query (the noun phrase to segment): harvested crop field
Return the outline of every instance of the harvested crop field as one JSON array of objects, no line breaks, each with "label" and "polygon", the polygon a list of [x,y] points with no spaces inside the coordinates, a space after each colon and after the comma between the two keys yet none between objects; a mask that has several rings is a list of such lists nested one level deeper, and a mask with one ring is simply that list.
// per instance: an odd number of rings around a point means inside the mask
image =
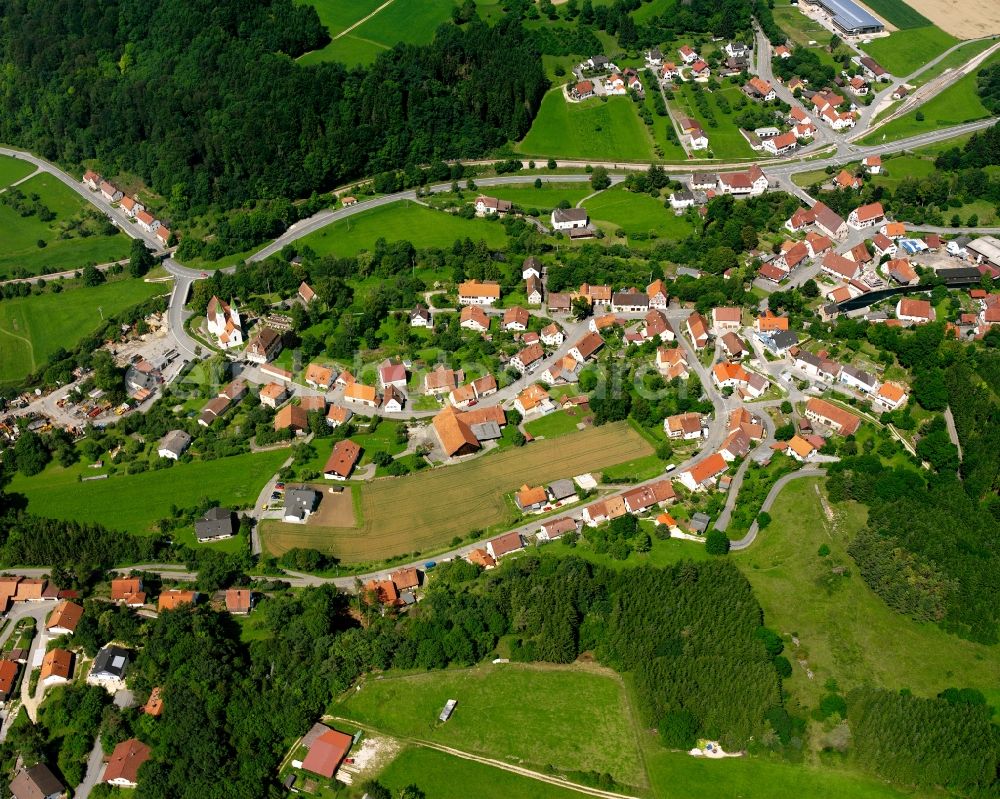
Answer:
[{"label": "harvested crop field", "polygon": [[939,27],[960,39],[971,39],[1000,33],[1000,4],[993,0],[909,0],[907,4]]},{"label": "harvested crop field", "polygon": [[433,469],[404,477],[380,480],[361,486],[362,523],[356,528],[340,528],[267,522],[262,527],[263,544],[269,553],[278,555],[294,547],[311,547],[329,552],[346,563],[373,562],[412,552],[428,553],[445,548],[455,536],[465,536],[473,529],[485,529],[514,520],[514,508],[504,496],[526,483],[536,485],[600,469],[648,455],[653,451],[649,443],[624,422],[590,429],[554,440],[538,441],[524,448],[512,448],[453,466]]},{"label": "harvested crop field", "polygon": [[342,486],[334,486],[331,494],[330,485],[311,484],[311,487],[321,492],[320,504],[310,518],[309,524],[314,526],[327,527],[352,527],[356,524],[353,505],[351,488]]}]

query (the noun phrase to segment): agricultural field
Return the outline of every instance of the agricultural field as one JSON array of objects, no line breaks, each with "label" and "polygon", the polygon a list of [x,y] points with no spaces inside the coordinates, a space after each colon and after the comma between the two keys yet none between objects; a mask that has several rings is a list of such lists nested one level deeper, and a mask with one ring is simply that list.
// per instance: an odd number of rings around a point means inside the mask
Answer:
[{"label": "agricultural field", "polygon": [[40,474],[30,478],[18,474],[11,481],[8,491],[25,495],[30,511],[49,517],[94,523],[140,535],[151,534],[157,521],[170,515],[171,506],[193,505],[205,495],[223,505],[244,505],[253,503],[262,487],[288,457],[286,449],[176,465],[168,469],[129,475],[111,475],[107,479],[79,482],[78,475],[89,476],[101,474],[101,470],[90,470],[83,462],[67,468],[52,464]]},{"label": "agricultural field", "polygon": [[[883,141],[892,141],[911,136],[988,117],[990,113],[982,103],[976,91],[978,71],[963,77],[943,91],[915,109],[877,129],[862,140],[860,144],[877,144]],[[1000,62],[1000,53],[995,53],[982,64],[983,68]],[[923,120],[916,119],[918,114],[922,114]]]},{"label": "agricultural field", "polygon": [[105,319],[165,291],[164,286],[131,279],[111,282],[94,287],[75,287],[56,294],[50,293],[7,300],[0,303],[0,356],[0,385],[16,383],[46,361],[49,355],[61,347],[69,349],[84,335],[98,328],[101,322],[99,307]]},{"label": "agricultural field", "polygon": [[13,183],[26,177],[35,171],[35,166],[25,161],[15,158],[7,156],[0,156],[0,188],[6,187]]},{"label": "agricultural field", "polygon": [[[706,95],[718,123],[716,127],[712,127],[704,116],[696,109],[690,84],[684,83],[675,87],[673,104],[683,115],[692,117],[700,123],[709,140],[709,149],[716,159],[728,159],[751,158],[755,155],[733,119],[736,103],[743,95],[739,88],[730,85]],[[728,115],[718,105],[718,97],[725,97],[732,109]]]},{"label": "agricultural field", "polygon": [[614,228],[621,228],[627,234],[639,233],[644,234],[654,233],[657,237],[664,238],[681,239],[693,232],[693,228],[685,217],[675,215],[672,209],[665,207],[663,199],[658,199],[647,194],[631,192],[621,187],[612,187],[587,201],[586,207],[592,219],[598,222],[609,222]]},{"label": "agricultural field", "polygon": [[876,14],[895,27],[902,30],[929,26],[933,24],[931,20],[921,14],[914,8],[901,0],[866,0],[865,5]]},{"label": "agricultural field", "polygon": [[450,21],[452,10],[456,4],[454,0],[364,0],[349,3],[343,0],[311,0],[323,23],[328,28],[332,41],[323,49],[305,54],[299,58],[301,63],[308,64],[330,61],[339,61],[349,66],[372,63],[378,55],[389,50],[397,43],[425,44],[431,41],[436,30],[440,25]]},{"label": "agricultural field", "polygon": [[[84,210],[92,207],[65,185],[49,174],[42,172],[16,187],[28,198],[37,193],[41,204],[55,215],[50,221],[42,221],[38,213],[23,217],[11,206],[0,203],[0,280],[9,277],[19,268],[32,275],[82,268],[89,263],[104,263],[128,257],[129,238],[117,231],[111,236],[102,235],[104,223],[91,219],[84,220]],[[9,174],[16,174],[13,167],[8,167]]]},{"label": "agricultural field", "polygon": [[536,485],[652,455],[652,446],[624,422],[590,429],[556,440],[534,442],[526,448],[507,449],[452,466],[432,469],[399,478],[372,482],[360,487],[361,525],[353,528],[330,528],[269,522],[262,527],[263,547],[276,556],[293,547],[314,547],[330,552],[346,563],[375,562],[413,551],[428,553],[445,548],[454,537],[467,535],[470,530],[513,524],[516,518],[513,506],[505,496],[525,483]]},{"label": "agricultural field", "polygon": [[[815,676],[811,681],[797,664],[794,676],[783,684],[796,702],[815,708],[829,678],[835,679],[843,692],[863,684],[874,684],[892,690],[908,688],[916,695],[931,696],[950,686],[979,688],[995,706],[1000,704],[995,665],[1000,651],[950,635],[931,623],[919,623],[893,611],[865,585],[846,551],[847,544],[866,521],[866,507],[851,502],[829,507],[819,479],[800,479],[787,485],[770,512],[773,520],[749,549],[732,555],[749,580],[765,612],[765,624],[783,634],[794,632],[801,642],[797,650],[786,644],[786,654],[793,663],[803,659]],[[824,543],[831,552],[823,558],[817,552]],[[845,575],[838,575],[832,570],[838,566],[847,566]],[[814,524],[802,525],[801,519],[814,519]]]},{"label": "agricultural field", "polygon": [[516,145],[516,150],[525,156],[536,155],[545,157],[591,159],[598,161],[650,161],[654,158],[652,137],[639,117],[633,102],[629,97],[611,97],[605,101],[597,98],[578,103],[570,103],[565,100],[560,86],[546,93],[534,123],[525,138]]},{"label": "agricultural field", "polygon": [[475,786],[475,799],[582,799],[583,795],[576,791],[547,783],[504,770],[427,748],[411,747],[401,752],[377,778],[396,795],[404,787],[415,783],[431,799],[468,799],[470,786]]},{"label": "agricultural field", "polygon": [[[548,766],[561,770],[609,772],[621,784],[640,787],[645,781],[624,686],[616,674],[596,667],[572,667],[508,664],[497,666],[486,664],[469,669],[442,671],[368,681],[331,710],[334,714],[392,735],[428,741],[540,770]],[[459,700],[451,719],[442,725],[437,718],[448,698]]]},{"label": "agricultural field", "polygon": [[485,240],[490,247],[499,248],[506,243],[506,233],[501,224],[480,219],[467,219],[430,209],[409,200],[377,207],[339,220],[301,239],[300,246],[308,246],[321,255],[351,256],[362,250],[371,250],[380,237],[390,241],[408,240],[417,248],[449,248],[459,239]]},{"label": "agricultural field", "polygon": [[[959,40],[934,25],[897,31],[886,37],[873,39],[869,44],[863,45],[865,52],[877,61],[893,75],[902,78],[908,75],[949,48],[957,44]],[[970,52],[964,60],[971,58],[975,54]]]}]

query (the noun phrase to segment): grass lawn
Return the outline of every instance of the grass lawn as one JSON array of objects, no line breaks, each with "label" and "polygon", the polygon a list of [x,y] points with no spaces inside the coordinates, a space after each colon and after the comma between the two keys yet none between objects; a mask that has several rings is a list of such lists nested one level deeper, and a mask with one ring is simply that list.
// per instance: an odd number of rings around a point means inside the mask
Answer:
[{"label": "grass lawn", "polygon": [[[877,144],[883,141],[892,141],[956,125],[990,116],[989,112],[981,102],[976,91],[977,73],[972,73],[962,78],[945,90],[917,108],[894,120],[870,134],[862,140],[861,144]],[[984,67],[1000,62],[1000,53],[996,53],[984,62]],[[919,122],[916,118],[917,113],[922,113],[924,120]]]},{"label": "grass lawn", "polygon": [[500,248],[506,243],[506,230],[498,223],[475,219],[468,220],[407,201],[377,207],[337,221],[301,239],[300,243],[311,247],[320,255],[352,255],[364,249],[371,250],[377,239],[384,238],[388,241],[408,240],[418,249],[434,247],[449,248],[457,239],[485,240],[491,247]]},{"label": "grass lawn", "polygon": [[0,385],[15,383],[46,361],[47,357],[60,347],[71,348],[81,336],[97,328],[101,321],[97,308],[102,308],[105,319],[152,296],[169,291],[169,286],[129,279],[106,283],[93,288],[79,286],[56,294],[50,293],[6,300],[0,304]]},{"label": "grass lawn", "polygon": [[600,554],[594,551],[586,540],[581,537],[572,547],[561,540],[542,545],[536,551],[526,550],[529,555],[537,554],[543,557],[578,557],[593,563],[616,571],[641,566],[664,567],[684,560],[699,561],[711,558],[702,543],[676,538],[661,540],[652,535],[653,521],[644,521],[641,527],[651,534],[652,547],[649,553],[630,553],[626,560],[618,560],[607,554]]},{"label": "grass lawn", "polygon": [[536,780],[497,768],[470,761],[438,751],[412,746],[398,755],[377,779],[395,795],[403,788],[416,783],[429,799],[468,799],[470,786],[475,786],[476,799],[580,799],[583,795],[578,792]]},{"label": "grass lawn", "polygon": [[525,423],[525,429],[535,438],[543,437],[549,439],[575,432],[581,419],[580,414],[571,414],[563,409]]},{"label": "grass lawn", "polygon": [[[572,183],[564,183],[548,182],[543,173],[539,175],[543,185],[538,189],[531,185],[486,186],[482,187],[483,193],[502,199],[509,200],[524,209],[535,208],[549,211],[565,200],[574,206],[583,198],[591,194],[593,190],[588,182]],[[467,191],[465,195],[466,201],[475,200]]]},{"label": "grass lawn", "polygon": [[430,469],[400,478],[367,483],[360,487],[360,525],[351,528],[287,524],[269,521],[262,525],[263,546],[277,556],[293,546],[322,548],[351,564],[380,562],[415,550],[426,555],[445,548],[455,536],[465,536],[473,529],[488,530],[512,526],[517,518],[506,495],[524,484],[537,485],[624,463],[641,463],[646,455],[657,461],[648,442],[623,422],[589,429],[549,441],[537,441],[523,448],[509,448],[452,466]]},{"label": "grass lawn", "polygon": [[[787,643],[786,654],[793,663],[804,659],[815,676],[810,681],[798,665],[792,678],[783,683],[795,701],[815,708],[829,678],[835,678],[843,692],[865,683],[896,690],[906,687],[919,696],[932,696],[949,686],[979,688],[995,703],[1000,697],[995,685],[998,648],[975,644],[945,633],[935,625],[916,622],[891,610],[862,580],[845,547],[865,522],[867,509],[855,503],[843,503],[833,508],[833,520],[828,519],[817,491],[822,481],[805,478],[788,484],[770,512],[773,520],[749,549],[732,555],[751,583],[765,613],[765,624],[782,634],[795,633],[801,641],[797,650]],[[821,558],[816,552],[823,543],[831,549],[830,555]],[[840,577],[831,571],[837,565],[847,566],[848,573]]]},{"label": "grass lawn", "polygon": [[874,778],[855,772],[805,766],[745,757],[711,761],[665,750],[655,740],[650,741],[644,756],[653,793],[656,799],[709,799],[713,797],[738,797],[742,799],[783,799],[789,796],[800,796],[812,799],[899,799],[923,795],[898,791]]},{"label": "grass lawn", "polygon": [[942,74],[947,70],[955,68],[965,63],[995,43],[993,39],[986,39],[968,42],[958,49],[948,55],[932,67],[919,73],[912,82],[917,85],[921,85]]},{"label": "grass lawn", "polygon": [[875,176],[867,176],[866,180],[877,186],[884,186],[894,191],[905,178],[925,178],[934,172],[934,160],[908,155],[903,155],[888,159],[884,159],[882,173]]},{"label": "grass lawn", "polygon": [[664,206],[664,201],[642,193],[630,192],[620,185],[606,190],[587,201],[586,207],[592,219],[599,221],[604,221],[624,230],[626,234],[655,232],[657,236],[678,239],[684,238],[692,232],[692,227],[684,216],[676,216],[672,210]]},{"label": "grass lawn", "polygon": [[683,115],[695,118],[702,126],[710,142],[709,147],[716,159],[749,158],[755,157],[753,151],[733,120],[733,114],[726,115],[717,105],[717,96],[724,96],[730,103],[731,107],[735,109],[735,103],[742,94],[736,86],[727,86],[707,95],[709,104],[718,123],[716,127],[712,127],[696,107],[693,98],[693,91],[689,83],[682,83],[674,89],[674,104],[679,106]]},{"label": "grass lawn", "polygon": [[918,28],[932,25],[932,22],[902,0],[866,0],[866,6],[898,29],[907,29]]},{"label": "grass lawn", "polygon": [[593,99],[578,103],[570,103],[565,100],[561,88],[557,87],[546,94],[538,114],[529,132],[515,148],[522,154],[550,157],[592,159],[597,160],[648,161],[654,158],[652,137],[640,119],[632,100],[627,97],[611,97],[606,100]]},{"label": "grass lawn", "polygon": [[0,156],[0,188],[5,187],[25,177],[35,171],[35,166],[23,160],[7,156]]},{"label": "grass lawn", "polygon": [[[886,37],[873,39],[870,44],[863,45],[864,51],[895,76],[905,77],[949,48],[957,44],[959,40],[934,25],[899,30]],[[974,53],[964,56],[964,60],[971,58]]]},{"label": "grass lawn", "polygon": [[[830,31],[825,28],[799,11],[797,6],[775,4],[773,11],[774,20],[796,45],[812,50],[823,64],[833,67],[839,71],[840,67],[831,54],[826,49],[831,37]],[[817,43],[809,45],[811,41]]]},{"label": "grass lawn", "polygon": [[383,5],[384,0],[363,0],[346,3],[341,0],[315,0],[311,3],[316,7],[322,21],[327,27],[333,40],[325,47],[302,56],[300,62],[307,64],[329,61],[340,61],[350,66],[370,63],[380,54],[389,50],[397,43],[425,44],[430,42],[437,27],[450,20],[455,0],[394,0],[373,16],[348,33],[336,38],[339,34]]},{"label": "grass lawn", "polygon": [[169,515],[171,506],[193,505],[201,497],[208,496],[223,505],[254,503],[261,488],[289,455],[286,449],[272,451],[177,465],[168,469],[129,475],[113,475],[104,480],[78,482],[77,474],[95,474],[82,463],[66,469],[53,463],[40,474],[30,478],[17,474],[10,484],[9,491],[26,495],[31,511],[49,517],[96,523],[137,534],[151,534],[155,522]]},{"label": "grass lawn", "polygon": [[[390,734],[433,742],[538,769],[551,765],[557,770],[610,772],[619,783],[640,787],[645,781],[624,687],[617,675],[599,668],[509,664],[484,664],[471,669],[438,671],[417,675],[369,680],[332,709],[332,713]],[[448,723],[438,723],[438,715],[448,699],[457,699],[457,706]]]},{"label": "grass lawn", "polygon": [[632,477],[639,481],[652,478],[663,471],[664,464],[654,453],[621,463],[603,470],[603,477],[605,481],[612,481],[619,478]]},{"label": "grass lawn", "polygon": [[[90,263],[102,263],[127,258],[130,246],[128,237],[119,232],[111,236],[95,234],[84,237],[78,232],[72,233],[70,238],[59,238],[64,225],[77,216],[89,205],[74,192],[49,174],[42,172],[16,187],[27,197],[37,193],[41,203],[56,215],[51,222],[42,222],[37,215],[23,217],[11,207],[0,204],[0,279],[10,276],[14,268],[21,267],[32,275],[81,268]],[[87,222],[83,227],[92,232],[93,222]],[[46,246],[39,248],[38,241],[44,241]]]}]

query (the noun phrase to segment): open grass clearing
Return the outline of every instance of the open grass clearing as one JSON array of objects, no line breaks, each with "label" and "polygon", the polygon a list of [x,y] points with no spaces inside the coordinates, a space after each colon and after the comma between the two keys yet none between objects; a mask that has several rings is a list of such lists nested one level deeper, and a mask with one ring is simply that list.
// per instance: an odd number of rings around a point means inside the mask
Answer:
[{"label": "open grass clearing", "polygon": [[[572,183],[548,182],[543,174],[539,174],[543,186],[536,188],[531,184],[499,186],[485,186],[481,188],[482,193],[512,202],[523,209],[536,208],[544,210],[551,210],[564,201],[574,205],[594,191],[588,182]],[[472,201],[476,198],[465,192],[465,201]]]},{"label": "open grass clearing", "polygon": [[[333,713],[393,735],[429,741],[528,767],[607,772],[624,785],[643,786],[645,779],[623,685],[617,674],[595,666],[557,666],[517,664],[481,665],[475,668],[369,680],[332,709]],[[438,715],[449,699],[457,699],[457,706],[449,722],[438,723]]]},{"label": "open grass clearing", "polygon": [[84,335],[98,328],[101,323],[101,314],[108,318],[151,297],[169,290],[167,286],[129,279],[102,284],[96,287],[77,287],[57,293],[48,293],[5,300],[0,305],[0,385],[16,383],[45,362],[49,355],[61,347],[69,349]]},{"label": "open grass clearing", "polygon": [[[815,675],[811,681],[797,664],[792,678],[783,683],[793,698],[807,708],[815,707],[829,678],[835,678],[843,692],[867,683],[893,690],[909,688],[918,696],[933,696],[949,686],[978,688],[998,698],[995,673],[999,647],[988,647],[957,638],[928,623],[919,623],[893,611],[865,585],[845,547],[866,521],[866,508],[853,502],[833,506],[833,521],[827,516],[820,495],[822,480],[802,478],[787,485],[770,512],[773,520],[748,550],[732,555],[752,585],[765,613],[765,624],[782,634],[795,633],[801,641],[798,650],[786,643],[786,655],[794,662],[804,658]],[[831,572],[838,565],[846,566],[849,572],[842,577]],[[829,546],[830,554],[822,558],[817,553],[822,544]]]},{"label": "open grass clearing", "polygon": [[310,4],[316,7],[322,21],[330,32],[332,41],[322,49],[305,54],[299,58],[301,63],[308,64],[326,61],[340,61],[350,66],[371,63],[380,54],[389,50],[398,43],[425,44],[431,41],[437,28],[451,19],[451,12],[455,5],[454,0],[393,0],[387,3],[383,0],[363,0],[357,3],[340,0],[316,0]]},{"label": "open grass clearing", "polygon": [[[892,141],[988,117],[990,113],[982,103],[976,91],[977,71],[963,77],[943,91],[915,109],[877,129],[862,140],[861,144],[876,144],[886,141]],[[1000,53],[995,53],[983,64],[983,68],[1000,62]],[[917,119],[918,114],[922,115],[923,121]]]},{"label": "open grass clearing", "polygon": [[538,114],[525,138],[516,145],[516,150],[526,156],[535,155],[547,157],[591,159],[599,161],[650,161],[654,158],[652,137],[639,117],[635,103],[628,97],[595,98],[578,103],[567,102],[559,86],[546,93]]},{"label": "open grass clearing", "polygon": [[185,507],[195,505],[200,498],[207,496],[224,506],[253,503],[262,487],[289,455],[284,449],[177,465],[171,468],[132,475],[112,475],[106,479],[78,482],[77,475],[92,476],[102,471],[89,470],[83,462],[67,468],[52,464],[40,474],[30,478],[17,474],[11,482],[8,491],[25,495],[31,512],[48,517],[101,524],[107,527],[142,535],[152,533],[155,522],[170,515],[171,506]]},{"label": "open grass clearing", "polygon": [[475,786],[476,799],[580,799],[583,795],[575,791],[431,749],[414,746],[404,750],[383,770],[378,779],[396,795],[402,788],[416,783],[429,799],[468,799],[470,786]]},{"label": "open grass clearing", "polygon": [[683,238],[693,232],[693,228],[684,216],[677,216],[672,209],[665,207],[663,199],[655,198],[647,194],[632,192],[619,185],[606,190],[587,201],[586,207],[592,219],[599,222],[609,222],[616,228],[620,228],[628,235],[638,233],[646,234],[655,233],[657,237],[679,239]]},{"label": "open grass clearing", "polygon": [[8,156],[0,156],[0,188],[5,187],[33,173],[36,169],[34,165],[26,161],[16,158]]},{"label": "open grass clearing", "polygon": [[497,222],[490,222],[480,219],[466,219],[440,211],[436,211],[411,201],[400,201],[371,209],[335,222],[301,239],[300,246],[308,246],[321,255],[351,256],[362,250],[371,250],[380,237],[390,241],[408,240],[417,248],[449,248],[459,239],[485,240],[490,247],[501,248],[506,242],[506,230]]},{"label": "open grass clearing", "polygon": [[[97,230],[97,223],[90,221],[84,223],[66,239],[60,237],[64,228],[90,206],[74,192],[51,175],[42,172],[16,187],[27,197],[37,193],[41,204],[54,213],[54,218],[48,222],[41,221],[37,213],[23,218],[13,207],[0,204],[0,279],[11,276],[14,269],[20,267],[30,274],[40,274],[82,268],[89,263],[104,263],[127,257],[130,245],[127,237],[119,232],[109,236],[101,235]],[[40,240],[46,246],[38,247]]]},{"label": "open grass clearing", "polygon": [[994,39],[982,39],[966,42],[963,46],[949,54],[932,67],[919,73],[912,81],[915,85],[921,85],[939,76],[948,70],[961,66],[995,43]]},{"label": "open grass clearing", "polygon": [[356,528],[330,528],[269,522],[261,527],[264,547],[275,556],[295,546],[314,546],[329,552],[347,563],[377,562],[413,551],[428,553],[445,548],[454,537],[467,535],[472,530],[511,525],[517,520],[507,495],[524,484],[537,485],[649,456],[653,448],[626,423],[616,423],[586,430],[555,440],[533,442],[528,447],[504,449],[453,466],[431,469],[399,478],[375,481],[361,486],[361,522]]},{"label": "open grass clearing", "polygon": [[706,92],[707,99],[717,124],[714,128],[698,109],[694,101],[694,91],[690,83],[683,83],[675,88],[673,104],[680,109],[682,115],[692,117],[698,121],[709,139],[709,149],[716,159],[725,159],[754,158],[754,152],[734,121],[732,113],[726,114],[719,107],[718,98],[724,96],[734,110],[739,98],[743,96],[739,88],[730,85],[710,93]]},{"label": "open grass clearing", "polygon": [[[960,41],[934,25],[927,26],[904,29],[893,32],[887,37],[874,38],[870,43],[862,46],[866,53],[877,61],[894,76],[900,78],[908,75]],[[966,61],[973,56],[968,54]]]}]

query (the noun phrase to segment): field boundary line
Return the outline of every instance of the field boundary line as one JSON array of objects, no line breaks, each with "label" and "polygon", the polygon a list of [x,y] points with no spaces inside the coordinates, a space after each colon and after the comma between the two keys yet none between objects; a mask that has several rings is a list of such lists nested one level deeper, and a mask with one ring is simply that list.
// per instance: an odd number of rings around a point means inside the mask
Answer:
[{"label": "field boundary line", "polygon": [[603,799],[639,799],[639,797],[627,794],[622,794],[578,784],[557,776],[546,774],[491,758],[472,754],[461,750],[419,739],[385,733],[372,726],[362,723],[350,718],[330,715],[326,717],[331,720],[344,722],[366,731],[378,733],[409,744],[434,750],[466,760],[493,767],[535,780]]},{"label": "field boundary line", "polygon": [[333,38],[333,42],[346,35],[376,15],[388,6],[392,4],[395,0],[386,0],[386,2],[379,6],[366,16],[359,20],[349,27],[342,31]]}]

